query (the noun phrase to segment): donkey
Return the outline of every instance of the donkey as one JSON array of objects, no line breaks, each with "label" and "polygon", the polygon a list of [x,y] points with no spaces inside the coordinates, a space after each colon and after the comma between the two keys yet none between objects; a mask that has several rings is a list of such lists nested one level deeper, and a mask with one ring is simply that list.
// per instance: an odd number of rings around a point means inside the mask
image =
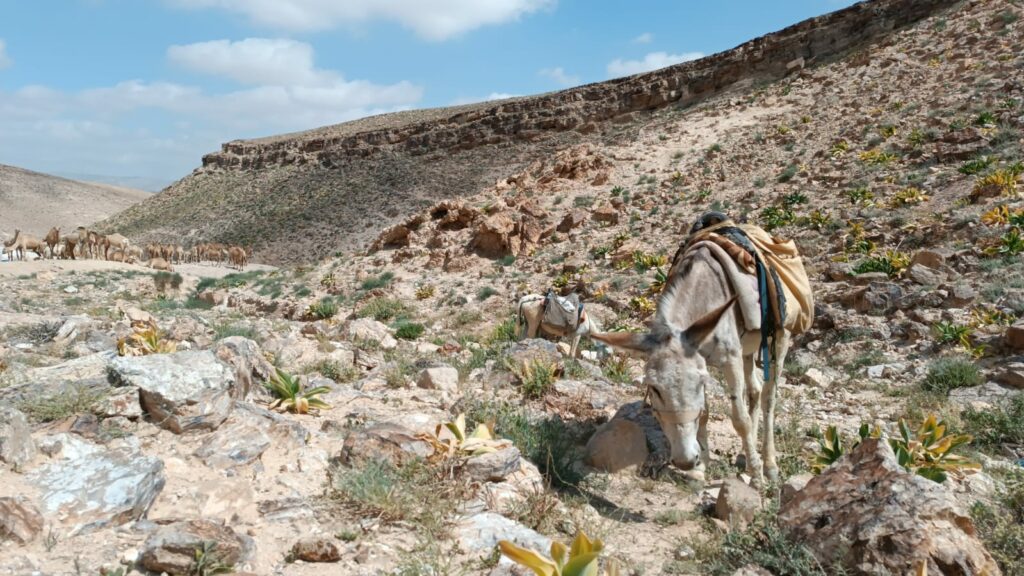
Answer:
[{"label": "donkey", "polygon": [[[581,312],[576,326],[562,326],[545,321],[544,316],[545,296],[538,294],[529,294],[520,299],[517,307],[516,326],[517,339],[536,338],[540,332],[557,337],[571,336],[570,358],[576,358],[581,338],[602,330],[586,309]],[[599,344],[599,355],[605,355],[604,346]],[[555,302],[549,305],[557,305]]]},{"label": "donkey", "polygon": [[[671,462],[694,479],[702,479],[708,456],[705,384],[711,380],[708,365],[719,367],[724,374],[731,403],[731,418],[746,457],[746,471],[756,485],[761,485],[765,475],[772,481],[778,478],[774,437],[774,417],[777,386],[790,341],[789,331],[781,330],[777,336],[775,354],[768,381],[763,383],[754,359],[760,345],[761,331],[748,331],[737,300],[739,296],[723,266],[708,247],[698,246],[688,252],[672,269],[647,333],[597,333],[590,336],[617,348],[646,358],[645,381],[652,409],[669,441]],[[759,417],[763,418],[764,435],[760,455],[757,449]],[[755,289],[744,286],[739,290]]]}]

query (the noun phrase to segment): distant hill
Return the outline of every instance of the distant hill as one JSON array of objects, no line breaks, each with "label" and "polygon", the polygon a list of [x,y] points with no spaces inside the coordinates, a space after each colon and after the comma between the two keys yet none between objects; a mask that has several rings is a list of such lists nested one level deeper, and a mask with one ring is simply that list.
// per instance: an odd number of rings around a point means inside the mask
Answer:
[{"label": "distant hill", "polygon": [[470,197],[537,162],[546,162],[559,152],[580,144],[613,145],[636,141],[660,113],[685,112],[727,92],[743,99],[781,79],[813,74],[813,70],[886,42],[895,32],[956,4],[949,0],[874,0],[796,24],[718,54],[652,72],[539,95],[447,108],[398,112],[297,133],[225,143],[220,151],[205,155],[202,166],[159,193],[102,223],[102,228],[145,241],[221,241],[253,246],[258,260],[271,263],[315,261],[333,253],[363,248],[382,230],[439,201]]},{"label": "distant hill", "polygon": [[60,226],[64,232],[80,225],[89,225],[108,217],[146,199],[152,194],[139,190],[87,182],[76,181],[0,164],[0,235],[11,235],[16,227],[37,235],[42,235],[53,226]]}]

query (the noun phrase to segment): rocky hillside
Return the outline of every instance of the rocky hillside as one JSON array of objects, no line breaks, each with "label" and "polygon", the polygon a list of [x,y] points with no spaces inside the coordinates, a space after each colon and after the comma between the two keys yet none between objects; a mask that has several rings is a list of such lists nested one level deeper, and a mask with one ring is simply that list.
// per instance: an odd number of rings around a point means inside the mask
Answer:
[{"label": "rocky hillside", "polygon": [[149,192],[95,183],[75,181],[0,164],[0,204],[4,207],[0,212],[0,232],[7,235],[13,235],[15,227],[36,235],[45,235],[51,226],[60,226],[65,232],[81,225],[88,225],[106,218],[150,197]]},{"label": "rocky hillside", "polygon": [[380,116],[302,133],[225,144],[221,151],[204,156],[202,167],[152,199],[109,220],[104,227],[146,240],[222,241],[256,246],[258,257],[269,262],[306,262],[359,245],[384,227],[436,201],[467,196],[505,176],[570,145],[587,142],[606,144],[634,141],[659,111],[681,112],[726,91],[741,96],[768,83],[835,60],[878,42],[890,34],[953,4],[936,0],[875,0],[798,24],[713,56],[650,73],[539,96],[453,108],[406,112]]},{"label": "rocky hillside", "polygon": [[[0,266],[0,573],[286,574],[525,574],[499,553],[499,539],[547,553],[582,531],[603,541],[601,562],[615,561],[629,575],[1024,574],[1024,180],[1024,7],[1000,0],[960,2],[890,31],[836,60],[797,64],[783,78],[712,94],[686,107],[662,106],[599,129],[600,139],[548,140],[550,155],[493,171],[500,175],[459,198],[446,197],[371,230],[366,247],[295,267],[232,273],[204,264],[181,268],[181,282],[125,264],[96,261],[72,274],[55,261]],[[608,330],[642,330],[659,302],[660,274],[697,215],[721,209],[798,242],[817,302],[814,326],[793,343],[779,390],[776,427],[781,483],[756,489],[743,473],[727,393],[717,381],[707,383],[709,462],[699,473],[664,465],[669,442],[644,399],[643,362],[614,355],[605,359],[586,341],[581,359],[569,359],[567,343],[515,338],[515,305],[520,296],[553,288],[580,293],[589,315]],[[331,172],[308,164],[272,168],[216,168],[211,163],[193,178]],[[926,6],[882,3],[858,9]]]}]

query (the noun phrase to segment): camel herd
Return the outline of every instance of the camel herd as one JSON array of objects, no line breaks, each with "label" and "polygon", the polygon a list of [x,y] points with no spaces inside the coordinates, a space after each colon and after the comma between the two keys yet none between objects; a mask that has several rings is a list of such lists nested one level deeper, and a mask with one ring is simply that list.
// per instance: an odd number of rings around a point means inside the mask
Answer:
[{"label": "camel herd", "polygon": [[3,252],[11,260],[25,260],[27,250],[36,253],[39,258],[84,259],[100,259],[130,263],[143,262],[153,269],[172,271],[172,264],[193,263],[211,263],[244,269],[252,252],[240,246],[217,243],[203,243],[187,248],[179,244],[168,244],[150,243],[144,247],[132,245],[128,238],[118,233],[105,235],[80,226],[72,233],[61,236],[60,227],[53,227],[42,239],[17,229],[12,239],[3,242]]}]

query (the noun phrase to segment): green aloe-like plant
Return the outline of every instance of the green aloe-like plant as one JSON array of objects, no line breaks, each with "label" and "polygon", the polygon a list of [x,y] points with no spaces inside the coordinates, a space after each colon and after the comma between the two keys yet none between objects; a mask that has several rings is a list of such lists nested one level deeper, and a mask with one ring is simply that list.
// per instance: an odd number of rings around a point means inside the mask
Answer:
[{"label": "green aloe-like plant", "polygon": [[901,466],[921,476],[939,483],[944,482],[950,474],[960,477],[965,469],[980,469],[980,464],[973,462],[962,456],[953,453],[956,448],[972,441],[971,435],[961,435],[947,434],[947,425],[931,414],[921,425],[916,432],[912,432],[904,420],[899,421],[899,437],[890,438],[889,442]]},{"label": "green aloe-like plant", "polygon": [[[558,541],[552,541],[549,559],[534,551],[524,548],[504,540],[498,542],[501,553],[510,559],[530,569],[538,576],[598,576],[598,561],[604,546],[601,540],[588,538],[585,533],[580,530],[569,548]],[[619,572],[616,563],[609,563],[606,572],[607,576],[618,576]]]},{"label": "green aloe-like plant", "polygon": [[330,408],[329,404],[316,397],[330,391],[329,387],[321,386],[305,389],[300,377],[289,374],[276,367],[275,373],[270,379],[266,386],[277,399],[270,405],[272,409],[283,407],[287,410],[300,414],[307,414],[311,408],[322,409]]},{"label": "green aloe-like plant", "polygon": [[[902,418],[898,424],[899,435],[887,439],[900,465],[909,471],[938,483],[944,482],[950,474],[960,477],[965,470],[979,469],[981,465],[953,452],[959,447],[968,444],[973,438],[969,435],[947,434],[947,425],[931,414],[915,432]],[[881,438],[880,428],[871,428],[865,423],[860,426],[858,439],[847,449],[841,436],[835,426],[828,426],[819,442],[820,449],[812,461],[812,471],[816,474],[841,458],[847,451],[855,448],[866,438]]]}]

